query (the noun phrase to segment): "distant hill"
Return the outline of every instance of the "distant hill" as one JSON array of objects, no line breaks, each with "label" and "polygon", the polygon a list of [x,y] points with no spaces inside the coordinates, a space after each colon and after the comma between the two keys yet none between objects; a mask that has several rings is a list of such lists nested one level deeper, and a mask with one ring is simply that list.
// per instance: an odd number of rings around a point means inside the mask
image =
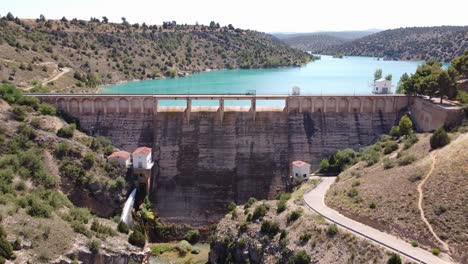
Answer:
[{"label": "distant hill", "polygon": [[380,30],[367,30],[363,31],[328,31],[308,33],[277,33],[273,35],[281,40],[290,46],[294,48],[300,49],[304,51],[309,51],[313,53],[319,53],[332,47],[337,46],[356,39],[378,32]]},{"label": "distant hill", "polygon": [[438,27],[419,27],[401,28],[383,31],[336,46],[329,46],[326,50],[322,50],[324,54],[331,54],[342,53],[346,55],[369,56],[382,57],[386,59],[397,60],[422,60],[437,59],[444,62],[448,62],[468,49],[468,26],[442,26]]},{"label": "distant hill", "polygon": [[40,19],[34,20],[20,19],[11,16],[0,18],[0,80],[8,81],[23,88],[31,86],[31,82],[44,83],[60,73],[60,69],[66,70],[61,78],[47,83],[50,89],[56,91],[83,91],[87,86],[92,88],[100,84],[107,84],[138,79],[148,79],[180,76],[209,69],[236,68],[261,68],[300,65],[307,62],[312,58],[307,53],[291,48],[271,35],[256,31],[237,29],[231,26],[220,27],[219,24],[210,26],[198,25],[179,25],[174,22],[167,22],[162,25],[131,24],[127,22],[118,24],[105,22],[94,19],[90,21],[71,19],[54,20]]},{"label": "distant hill", "polygon": [[333,46],[341,45],[349,40],[326,35],[305,35],[303,36],[299,36],[283,39],[283,41],[290,46],[304,51],[309,51],[313,53],[319,53]]}]

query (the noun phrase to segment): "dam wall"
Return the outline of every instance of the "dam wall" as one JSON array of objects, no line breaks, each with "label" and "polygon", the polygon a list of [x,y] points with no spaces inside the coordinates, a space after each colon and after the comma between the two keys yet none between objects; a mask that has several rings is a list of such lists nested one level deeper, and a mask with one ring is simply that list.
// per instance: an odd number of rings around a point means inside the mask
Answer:
[{"label": "dam wall", "polygon": [[[170,222],[202,225],[215,222],[227,212],[226,206],[229,202],[244,203],[249,197],[272,198],[286,189],[290,163],[298,159],[310,163],[315,170],[319,167],[320,160],[339,149],[348,148],[358,149],[374,142],[381,134],[386,133],[396,124],[401,110],[408,105],[408,98],[403,96],[224,96],[211,96],[109,95],[82,96],[78,95],[56,96],[48,95],[39,97],[80,120],[80,127],[91,135],[108,137],[117,146],[131,152],[140,145],[152,146],[155,166],[150,195],[151,200],[156,204],[159,216]],[[285,107],[258,107],[255,100],[261,100],[278,99],[285,100]],[[186,100],[186,107],[170,107],[158,106],[158,101],[166,99]],[[192,106],[192,100],[201,99],[219,100],[219,106],[213,107]],[[248,100],[251,106],[243,107],[224,106],[224,100]]]}]

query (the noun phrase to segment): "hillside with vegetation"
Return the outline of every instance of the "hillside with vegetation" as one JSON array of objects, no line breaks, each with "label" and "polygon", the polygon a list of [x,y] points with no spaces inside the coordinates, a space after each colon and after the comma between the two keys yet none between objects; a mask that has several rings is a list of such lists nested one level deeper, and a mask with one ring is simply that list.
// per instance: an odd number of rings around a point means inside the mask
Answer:
[{"label": "hillside with vegetation", "polygon": [[[389,135],[383,135],[377,143],[356,154],[351,150],[340,151],[322,162],[322,170],[339,174],[336,181],[327,193],[325,201],[328,206],[351,218],[380,230],[402,237],[415,247],[421,247],[435,254],[445,253],[455,260],[465,264],[468,260],[468,242],[465,232],[468,228],[468,203],[466,192],[468,185],[468,156],[466,152],[468,145],[468,130],[464,126],[447,134],[442,128],[431,134],[415,134],[412,130],[412,123],[406,115],[392,130]],[[435,233],[431,232],[429,226],[421,216],[422,212]],[[417,206],[422,196],[421,207]]]},{"label": "hillside with vegetation", "polygon": [[[312,58],[306,53],[289,47],[272,36],[264,33],[235,28],[231,25],[222,27],[213,21],[209,26],[199,25],[179,25],[175,21],[165,22],[161,25],[132,24],[123,17],[121,24],[109,23],[105,16],[101,19],[93,18],[89,21],[73,19],[50,20],[41,15],[38,19],[19,19],[10,13],[0,19],[0,79],[37,92],[50,91],[72,92],[77,91],[95,91],[95,87],[101,84],[108,84],[139,79],[149,79],[181,76],[211,69],[256,68],[292,66],[300,66]],[[50,81],[54,76],[64,73],[59,79]],[[48,80],[47,89],[40,85]]]},{"label": "hillside with vegetation", "polygon": [[314,213],[304,205],[303,194],[316,186],[320,180],[312,179],[295,188],[292,193],[284,193],[275,200],[258,201],[251,197],[244,206],[237,206],[233,203],[228,207],[231,211],[218,224],[214,235],[211,240],[211,246],[210,259],[211,263],[345,263],[384,263],[390,258],[400,258],[395,256],[388,256],[384,249],[326,222],[324,218]]},{"label": "hillside with vegetation", "polygon": [[325,35],[318,34],[316,35],[308,35],[292,37],[283,39],[283,42],[290,46],[304,51],[308,51],[312,53],[320,53],[329,48],[333,46],[339,45],[344,43],[348,41],[348,40],[341,38]]},{"label": "hillside with vegetation", "polygon": [[389,60],[423,60],[427,61],[433,59],[443,62],[448,62],[460,55],[468,48],[468,26],[441,26],[437,27],[412,27],[387,30],[348,42],[338,46],[332,46],[322,53],[333,55],[339,53],[350,56],[367,56],[380,57]]},{"label": "hillside with vegetation", "polygon": [[109,162],[104,158],[114,150],[110,142],[102,138],[89,137],[77,130],[76,124],[67,122],[59,117],[54,107],[48,104],[39,102],[36,98],[23,96],[21,92],[12,85],[0,85],[0,254],[0,263],[4,263],[5,259],[21,263],[38,263],[78,259],[84,263],[89,263],[99,258],[104,261],[119,260],[141,260],[143,256],[140,248],[128,243],[136,244],[122,227],[118,228],[119,215],[127,194],[132,187],[132,179],[119,164]]}]

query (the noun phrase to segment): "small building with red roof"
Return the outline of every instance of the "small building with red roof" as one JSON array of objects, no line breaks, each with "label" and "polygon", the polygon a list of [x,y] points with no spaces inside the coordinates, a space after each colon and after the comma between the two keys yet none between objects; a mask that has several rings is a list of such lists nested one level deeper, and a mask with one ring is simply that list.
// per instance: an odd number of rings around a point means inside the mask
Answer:
[{"label": "small building with red roof", "polygon": [[298,160],[292,162],[292,176],[293,178],[301,181],[306,180],[308,180],[310,175],[310,171],[311,165],[305,162]]},{"label": "small building with red roof", "polygon": [[114,161],[118,163],[123,165],[128,168],[131,164],[131,160],[130,159],[131,155],[129,152],[123,151],[116,151],[107,157],[108,161]]},{"label": "small building with red roof", "polygon": [[147,147],[139,147],[132,153],[133,163],[133,168],[136,169],[151,169],[153,166],[152,153],[152,149]]}]

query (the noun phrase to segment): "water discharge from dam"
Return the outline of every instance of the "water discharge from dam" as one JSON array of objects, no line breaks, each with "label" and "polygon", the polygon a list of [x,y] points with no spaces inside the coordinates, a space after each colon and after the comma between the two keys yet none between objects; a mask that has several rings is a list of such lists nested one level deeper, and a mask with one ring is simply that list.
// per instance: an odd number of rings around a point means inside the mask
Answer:
[{"label": "water discharge from dam", "polygon": [[124,222],[127,226],[132,227],[133,227],[133,222],[132,213],[131,213],[134,206],[136,196],[137,188],[135,188],[131,193],[125,203],[123,208],[120,221]]}]

